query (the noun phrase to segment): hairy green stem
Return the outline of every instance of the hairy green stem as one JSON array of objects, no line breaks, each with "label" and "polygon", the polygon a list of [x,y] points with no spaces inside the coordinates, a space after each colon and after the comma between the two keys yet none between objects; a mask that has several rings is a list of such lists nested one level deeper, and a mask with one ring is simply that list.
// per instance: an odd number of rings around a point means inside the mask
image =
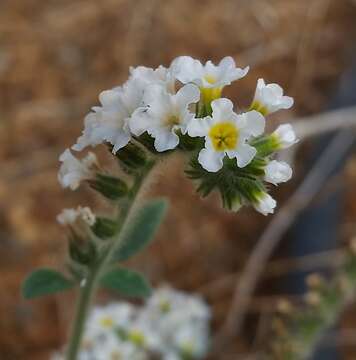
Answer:
[{"label": "hairy green stem", "polygon": [[122,206],[118,219],[120,230],[118,235],[112,244],[98,261],[89,269],[89,273],[80,289],[80,293],[77,305],[67,352],[67,360],[77,360],[78,353],[80,348],[87,316],[89,312],[91,303],[96,291],[98,281],[103,270],[110,260],[112,255],[117,248],[121,246],[121,239],[127,225],[131,220],[134,215],[132,210],[143,183],[155,164],[155,160],[151,160],[145,167],[139,175],[136,175],[134,183],[131,190],[128,195],[127,201]]}]

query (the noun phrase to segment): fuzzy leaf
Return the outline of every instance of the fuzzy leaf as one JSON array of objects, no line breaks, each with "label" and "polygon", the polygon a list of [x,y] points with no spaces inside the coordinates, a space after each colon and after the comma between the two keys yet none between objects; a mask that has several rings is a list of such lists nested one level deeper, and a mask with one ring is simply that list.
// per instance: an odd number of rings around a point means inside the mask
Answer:
[{"label": "fuzzy leaf", "polygon": [[127,230],[123,235],[122,246],[113,254],[112,261],[125,261],[143,249],[151,242],[163,219],[167,208],[167,201],[160,199],[149,202],[136,212],[135,218]]},{"label": "fuzzy leaf", "polygon": [[137,272],[122,268],[118,268],[108,272],[101,278],[100,283],[102,287],[112,290],[116,291],[122,295],[133,297],[148,297],[151,293],[151,288],[147,281],[142,274]]},{"label": "fuzzy leaf", "polygon": [[22,294],[25,299],[31,299],[60,292],[64,291],[73,287],[75,283],[68,279],[62,274],[52,269],[43,268],[33,271],[25,280],[22,287]]}]

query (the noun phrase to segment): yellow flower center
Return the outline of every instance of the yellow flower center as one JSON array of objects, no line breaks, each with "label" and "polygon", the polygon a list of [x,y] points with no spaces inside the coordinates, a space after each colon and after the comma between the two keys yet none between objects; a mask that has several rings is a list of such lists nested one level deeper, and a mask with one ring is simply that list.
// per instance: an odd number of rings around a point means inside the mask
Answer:
[{"label": "yellow flower center", "polygon": [[211,75],[205,75],[204,78],[204,80],[208,82],[208,83],[212,85],[216,83],[217,80],[215,76]]},{"label": "yellow flower center", "polygon": [[114,323],[112,319],[109,317],[104,317],[100,319],[100,322],[101,326],[106,327],[104,328],[109,328],[113,327]]},{"label": "yellow flower center", "polygon": [[250,106],[249,111],[254,110],[258,111],[259,112],[264,116],[266,116],[268,113],[268,109],[261,103],[257,101],[253,101],[251,105]]},{"label": "yellow flower center", "polygon": [[139,331],[137,330],[133,330],[129,335],[129,340],[136,345],[141,347],[145,345],[145,338],[143,334]]},{"label": "yellow flower center", "polygon": [[180,120],[178,116],[172,115],[171,115],[167,117],[165,121],[165,125],[170,128],[176,125],[179,125],[180,124]]},{"label": "yellow flower center", "polygon": [[236,126],[229,122],[222,122],[216,124],[211,128],[209,132],[209,136],[212,142],[213,148],[217,151],[233,150],[236,146],[239,136],[239,132]]}]

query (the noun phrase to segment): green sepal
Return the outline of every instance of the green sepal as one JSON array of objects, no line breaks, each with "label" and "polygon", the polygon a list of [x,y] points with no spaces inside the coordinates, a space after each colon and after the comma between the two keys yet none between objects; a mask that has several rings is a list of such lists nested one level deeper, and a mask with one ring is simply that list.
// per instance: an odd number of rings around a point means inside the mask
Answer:
[{"label": "green sepal", "polygon": [[126,183],[119,178],[103,174],[97,173],[94,180],[89,180],[90,186],[97,191],[107,198],[111,200],[117,200],[127,195],[128,191],[128,187]]},{"label": "green sepal", "polygon": [[252,204],[256,202],[256,196],[262,192],[266,191],[263,181],[264,172],[264,168],[267,162],[264,158],[255,157],[250,164],[243,168],[238,167],[235,159],[224,158],[222,169],[217,172],[210,172],[205,170],[198,161],[195,155],[190,162],[190,167],[186,172],[189,177],[198,182],[197,192],[202,196],[205,197],[215,190],[219,191],[224,208],[235,211],[240,208],[243,204]]},{"label": "green sepal", "polygon": [[119,228],[118,223],[118,222],[108,218],[102,217],[97,217],[95,223],[91,228],[93,232],[98,238],[105,239],[113,237],[117,233]]},{"label": "green sepal", "polygon": [[250,145],[256,148],[258,157],[264,157],[269,156],[280,149],[280,145],[277,138],[275,136],[271,135],[265,135],[258,137],[249,143],[251,144]]},{"label": "green sepal", "polygon": [[64,291],[72,288],[75,284],[74,282],[66,278],[63,274],[52,269],[46,268],[41,268],[43,269],[38,269],[29,274],[22,284],[22,294],[25,299],[31,299],[56,293]]},{"label": "green sepal", "polygon": [[94,262],[97,256],[97,251],[94,243],[90,240],[86,241],[78,241],[78,239],[71,237],[69,240],[68,247],[70,259],[76,263],[83,265],[89,265]]},{"label": "green sepal", "polygon": [[116,153],[116,157],[118,158],[121,168],[126,172],[130,174],[141,168],[145,166],[147,161],[147,155],[145,151],[140,147],[136,145],[131,142],[129,142],[126,146]]},{"label": "green sepal", "polygon": [[148,297],[152,292],[151,288],[149,284],[143,275],[135,271],[123,268],[115,268],[117,269],[110,270],[105,274],[104,274],[100,280],[100,285],[105,288],[111,290],[115,291],[122,295],[130,297]]},{"label": "green sepal", "polygon": [[121,245],[114,253],[112,257],[113,262],[119,261],[120,262],[127,260],[137,253],[144,249],[153,239],[164,217],[168,205],[166,200],[158,199],[149,202],[143,205],[136,213],[132,222],[128,226],[127,230],[123,234]]}]

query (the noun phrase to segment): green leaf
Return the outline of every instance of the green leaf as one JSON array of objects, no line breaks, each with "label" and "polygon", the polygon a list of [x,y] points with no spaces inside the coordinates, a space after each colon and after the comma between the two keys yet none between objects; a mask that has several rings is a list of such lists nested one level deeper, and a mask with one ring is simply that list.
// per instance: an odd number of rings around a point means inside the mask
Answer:
[{"label": "green leaf", "polygon": [[22,294],[25,299],[31,299],[55,293],[63,291],[73,287],[75,282],[73,282],[60,273],[52,269],[43,268],[33,271],[25,280],[22,287]]},{"label": "green leaf", "polygon": [[146,247],[153,239],[156,232],[164,217],[167,207],[167,201],[160,199],[149,202],[140,209],[137,212],[134,219],[131,224],[129,224],[128,228],[123,235],[122,244],[113,255],[112,261],[125,261]]},{"label": "green leaf", "polygon": [[108,272],[100,279],[100,283],[102,287],[119,292],[122,295],[133,297],[148,297],[151,293],[151,288],[147,281],[142,274],[137,272],[122,268],[118,268]]}]

